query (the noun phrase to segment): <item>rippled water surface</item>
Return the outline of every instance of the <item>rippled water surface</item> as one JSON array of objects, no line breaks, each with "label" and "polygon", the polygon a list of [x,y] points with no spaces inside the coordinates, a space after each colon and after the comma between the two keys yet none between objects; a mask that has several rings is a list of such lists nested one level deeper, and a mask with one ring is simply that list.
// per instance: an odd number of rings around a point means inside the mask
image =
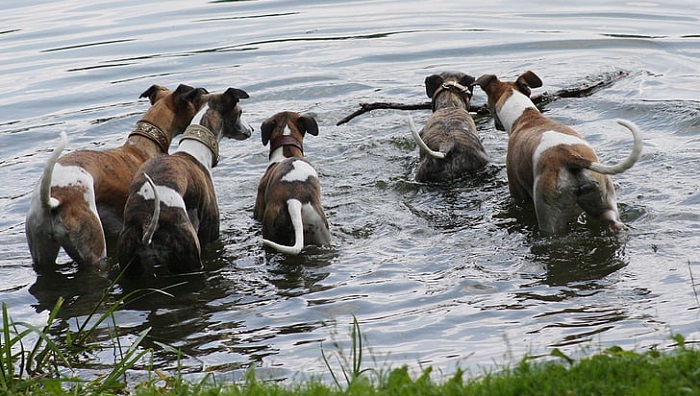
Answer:
[{"label": "rippled water surface", "polygon": [[[118,147],[148,105],[137,96],[153,83],[173,87],[182,82],[217,92],[231,86],[245,89],[252,97],[242,102],[246,119],[257,129],[249,141],[222,141],[222,161],[213,171],[222,217],[222,239],[207,249],[207,271],[198,275],[162,277],[151,283],[121,282],[109,293],[109,302],[143,287],[166,288],[173,296],[153,295],[130,304],[115,314],[120,333],[127,342],[144,329],[153,328],[143,347],[154,347],[156,367],[175,367],[177,356],[160,348],[161,342],[181,349],[187,372],[235,373],[252,365],[277,377],[327,373],[320,349],[332,350],[333,341],[349,348],[348,329],[354,313],[380,367],[433,365],[448,374],[458,367],[475,370],[557,348],[573,355],[585,347],[662,348],[671,344],[669,334],[680,333],[692,340],[699,337],[697,280],[700,275],[700,181],[698,177],[700,141],[700,7],[696,1],[657,2],[499,2],[467,7],[460,1],[338,1],[316,2],[270,1],[97,1],[7,2],[0,6],[0,175],[0,295],[14,319],[41,325],[60,295],[67,299],[55,328],[56,334],[86,318],[116,274],[100,275],[79,272],[62,253],[56,273],[37,275],[32,268],[23,230],[30,193],[61,130],[69,134],[69,149]],[[550,117],[578,128],[606,162],[615,162],[629,153],[630,137],[613,119],[626,118],[636,122],[644,133],[644,154],[635,167],[614,179],[627,232],[615,238],[582,219],[565,237],[539,236],[529,209],[516,206],[509,197],[504,165],[506,138],[486,115],[476,117],[477,126],[493,164],[477,178],[440,185],[423,185],[413,181],[418,152],[407,128],[406,111],[382,110],[365,114],[340,127],[335,122],[357,109],[360,102],[425,102],[424,77],[447,70],[512,77],[533,69],[545,82],[535,93],[551,92],[624,70],[630,75],[587,97],[559,99],[542,107]],[[267,152],[260,142],[259,127],[265,118],[284,109],[315,115],[321,134],[305,139],[305,152],[319,172],[334,245],[291,258],[262,249],[260,225],[251,218],[256,186],[267,165]],[[96,354],[85,369],[98,371],[114,362],[111,353]],[[419,124],[427,120],[428,111],[410,112]],[[477,89],[473,102],[485,103],[485,95]]]}]

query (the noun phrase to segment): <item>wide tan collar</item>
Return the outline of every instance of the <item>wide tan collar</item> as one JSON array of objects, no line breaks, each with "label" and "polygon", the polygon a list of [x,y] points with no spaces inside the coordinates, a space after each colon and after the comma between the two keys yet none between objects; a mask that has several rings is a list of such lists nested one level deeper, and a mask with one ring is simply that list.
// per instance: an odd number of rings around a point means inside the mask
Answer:
[{"label": "wide tan collar", "polygon": [[170,143],[170,137],[167,136],[162,129],[155,125],[147,121],[141,120],[137,122],[135,127],[129,135],[129,137],[136,135],[144,137],[152,141],[158,145],[162,152],[167,154]]},{"label": "wide tan collar", "polygon": [[212,168],[218,165],[219,157],[219,145],[218,138],[210,129],[198,124],[192,124],[187,127],[180,140],[194,140],[200,142],[210,149],[213,155]]}]

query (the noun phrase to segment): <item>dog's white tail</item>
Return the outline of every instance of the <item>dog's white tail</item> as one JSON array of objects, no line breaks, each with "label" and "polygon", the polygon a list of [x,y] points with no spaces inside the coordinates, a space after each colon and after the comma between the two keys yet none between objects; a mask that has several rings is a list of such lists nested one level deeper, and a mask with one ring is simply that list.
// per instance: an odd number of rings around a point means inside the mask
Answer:
[{"label": "dog's white tail", "polygon": [[154,197],[154,209],[149,226],[142,236],[142,241],[143,245],[148,246],[151,244],[154,235],[157,229],[160,213],[160,199],[157,190],[156,185],[148,174],[144,173],[147,182],[151,187],[153,191]]},{"label": "dog's white tail", "polygon": [[287,202],[287,206],[291,219],[295,236],[295,242],[293,246],[282,245],[266,239],[263,239],[263,244],[272,248],[282,253],[293,255],[298,255],[302,250],[304,243],[304,234],[302,218],[302,203],[296,199],[289,199]]},{"label": "dog's white tail", "polygon": [[409,113],[408,119],[411,131],[414,139],[420,148],[430,156],[434,158],[440,159],[444,159],[446,155],[445,153],[433,150],[428,147],[422,139],[417,129],[414,124],[413,119]]},{"label": "dog's white tail", "polygon": [[643,145],[642,140],[641,133],[635,124],[626,120],[617,120],[617,123],[627,128],[632,132],[634,140],[631,154],[623,161],[614,165],[605,165],[598,163],[594,163],[588,168],[591,170],[598,173],[607,174],[616,174],[624,172],[633,166],[638,160],[641,154]]},{"label": "dog's white tail", "polygon": [[41,206],[46,209],[52,209],[57,207],[61,203],[54,199],[50,196],[51,192],[51,186],[54,168],[57,161],[67,144],[67,137],[66,133],[62,131],[60,134],[60,140],[58,145],[54,149],[44,169],[43,175],[40,184],[40,198]]}]

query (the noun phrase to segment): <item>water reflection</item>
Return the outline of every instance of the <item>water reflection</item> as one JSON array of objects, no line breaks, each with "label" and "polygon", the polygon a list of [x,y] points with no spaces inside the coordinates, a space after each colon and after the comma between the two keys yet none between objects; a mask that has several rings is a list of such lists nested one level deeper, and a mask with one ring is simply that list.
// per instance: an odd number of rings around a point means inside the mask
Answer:
[{"label": "water reflection", "polygon": [[276,288],[279,296],[290,297],[297,296],[323,290],[329,290],[329,286],[319,284],[330,275],[330,264],[337,259],[338,253],[331,248],[323,247],[309,246],[304,249],[304,255],[294,256],[289,256],[267,250],[260,260],[259,264],[268,267],[269,280]]},{"label": "water reflection", "polygon": [[625,255],[624,235],[611,235],[603,232],[596,234],[594,230],[581,227],[584,229],[576,229],[564,236],[546,237],[536,238],[530,250],[529,260],[542,264],[546,272],[541,282],[550,286],[562,286],[578,282],[602,279],[627,265],[630,259]]},{"label": "water reflection", "polygon": [[111,282],[109,278],[101,274],[90,271],[78,271],[70,267],[61,267],[54,271],[49,271],[38,273],[35,283],[30,286],[29,293],[36,299],[36,303],[32,305],[36,312],[51,311],[61,297],[65,300],[58,314],[58,318],[66,319],[88,315],[99,303],[104,294],[108,289]]}]

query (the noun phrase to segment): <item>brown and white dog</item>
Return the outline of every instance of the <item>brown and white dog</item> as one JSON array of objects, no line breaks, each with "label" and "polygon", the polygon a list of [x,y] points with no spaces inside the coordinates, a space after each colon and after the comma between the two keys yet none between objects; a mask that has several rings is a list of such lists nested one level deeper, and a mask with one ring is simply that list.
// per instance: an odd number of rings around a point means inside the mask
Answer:
[{"label": "brown and white dog", "polygon": [[318,125],[312,117],[292,112],[282,112],[274,115],[262,123],[261,130],[263,146],[270,142],[270,164],[259,183],[253,218],[262,221],[263,241],[264,245],[271,247],[283,253],[295,255],[299,254],[305,245],[328,245],[331,238],[326,217],[321,206],[321,189],[316,171],[304,157],[303,148],[303,141],[305,134],[318,135]]},{"label": "brown and white dog", "polygon": [[476,126],[469,112],[474,77],[463,73],[445,72],[429,76],[425,79],[426,93],[432,100],[432,113],[421,132],[417,131],[412,119],[409,114],[409,124],[414,138],[420,148],[420,161],[417,169],[416,180],[420,182],[436,182],[452,180],[481,169],[489,162],[489,158],[484,149],[476,131]]},{"label": "brown and white dog", "polygon": [[172,137],[183,132],[202,105],[202,97],[207,91],[203,89],[180,84],[174,92],[160,86],[154,85],[140,95],[149,98],[152,105],[129,135],[123,146],[102,151],[80,150],[60,156],[66,144],[65,134],[46,165],[42,178],[33,194],[25,225],[26,235],[34,267],[38,270],[51,268],[54,264],[61,246],[80,267],[98,269],[106,256],[106,236],[116,236],[122,228],[123,211],[132,179],[138,168],[148,159],[167,153]]},{"label": "brown and white dog", "polygon": [[202,247],[219,238],[220,215],[210,169],[217,165],[219,157],[219,143],[223,137],[241,140],[249,138],[253,129],[242,120],[239,100],[250,97],[244,90],[230,88],[221,94],[210,94],[206,96],[207,102],[184,132],[177,149],[170,156],[160,156],[149,160],[139,169],[131,185],[130,192],[124,211],[124,226],[118,238],[118,260],[128,278],[152,275],[157,266],[167,267],[171,272],[178,273],[197,271],[203,268],[201,256]]},{"label": "brown and white dog", "polygon": [[622,228],[616,201],[615,190],[609,175],[621,173],[633,166],[639,158],[642,150],[641,133],[633,123],[623,120],[616,121],[631,131],[634,141],[631,154],[623,161],[615,165],[604,165],[600,163],[592,147],[573,129],[550,119],[541,114],[529,97],[531,89],[543,86],[540,78],[528,70],[512,82],[502,82],[494,75],[483,75],[475,81],[488,95],[488,103],[498,129],[507,131],[509,136],[506,160],[507,172],[510,194],[517,200],[533,199],[540,230],[546,233],[558,233],[566,230],[568,223],[576,219],[582,210],[595,219],[615,230]]}]

